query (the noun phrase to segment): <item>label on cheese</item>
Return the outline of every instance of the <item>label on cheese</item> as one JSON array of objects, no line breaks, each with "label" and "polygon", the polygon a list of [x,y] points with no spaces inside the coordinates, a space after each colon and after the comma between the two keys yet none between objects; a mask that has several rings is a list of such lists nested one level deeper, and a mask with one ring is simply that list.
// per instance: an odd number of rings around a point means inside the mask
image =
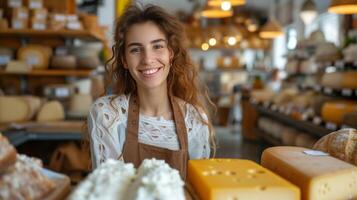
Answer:
[{"label": "label on cheese", "polygon": [[292,183],[300,187],[303,200],[323,200],[352,199],[357,198],[357,167],[345,162],[330,156],[317,156],[304,153],[310,149],[299,147],[280,146],[282,147],[273,147],[265,150],[262,155],[261,164]]},{"label": "label on cheese", "polygon": [[188,173],[187,177],[188,181],[194,189],[200,198],[205,200],[228,199],[251,200],[258,200],[262,199],[267,200],[283,200],[300,199],[300,192],[298,188],[265,168],[249,160],[231,159],[206,159],[204,160],[190,160],[188,166]]},{"label": "label on cheese", "polygon": [[321,151],[313,150],[306,150],[302,152],[308,155],[315,156],[326,156],[330,154]]},{"label": "label on cheese", "polygon": [[11,56],[7,55],[0,55],[0,65],[5,65],[10,62],[11,58]]}]

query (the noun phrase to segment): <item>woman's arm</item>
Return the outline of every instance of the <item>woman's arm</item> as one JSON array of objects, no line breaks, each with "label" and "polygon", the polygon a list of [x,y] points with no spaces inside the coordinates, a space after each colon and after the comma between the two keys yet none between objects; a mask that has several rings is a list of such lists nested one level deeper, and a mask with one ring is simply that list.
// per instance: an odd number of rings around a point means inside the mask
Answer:
[{"label": "woman's arm", "polygon": [[92,168],[95,169],[99,165],[109,158],[117,159],[121,153],[119,137],[118,136],[119,134],[117,129],[118,125],[118,121],[114,120],[115,116],[112,109],[110,109],[110,105],[107,102],[100,99],[93,104],[88,116],[88,127],[90,146],[91,155],[92,163]]}]

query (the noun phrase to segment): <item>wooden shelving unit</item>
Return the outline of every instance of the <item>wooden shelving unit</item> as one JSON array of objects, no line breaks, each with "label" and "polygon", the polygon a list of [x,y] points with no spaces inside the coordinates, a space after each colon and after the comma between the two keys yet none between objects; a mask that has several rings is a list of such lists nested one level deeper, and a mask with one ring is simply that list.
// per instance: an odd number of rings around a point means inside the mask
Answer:
[{"label": "wooden shelving unit", "polygon": [[88,77],[97,74],[98,72],[97,70],[87,69],[80,69],[66,70],[52,69],[49,69],[45,70],[33,70],[27,73],[23,73],[7,72],[4,70],[0,70],[0,76],[5,76],[3,75],[10,76],[8,75],[15,76],[24,76],[22,75],[31,76],[69,76],[84,77]]},{"label": "wooden shelving unit", "polygon": [[36,38],[40,37],[53,38],[78,38],[88,40],[101,41],[104,39],[103,38],[100,34],[83,30],[43,30],[21,29],[17,30],[11,29],[7,29],[3,30],[0,30],[0,39],[3,38]]}]

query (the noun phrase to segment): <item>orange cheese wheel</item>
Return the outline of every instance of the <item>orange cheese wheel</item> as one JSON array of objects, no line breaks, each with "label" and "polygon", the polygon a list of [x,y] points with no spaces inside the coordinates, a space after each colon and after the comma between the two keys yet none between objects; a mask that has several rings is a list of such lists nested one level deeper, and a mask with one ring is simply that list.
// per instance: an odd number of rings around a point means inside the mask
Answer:
[{"label": "orange cheese wheel", "polygon": [[357,111],[357,102],[355,101],[334,101],[332,102],[327,102],[322,106],[321,115],[323,120],[327,122],[332,122],[338,125],[342,124],[344,116],[348,113],[355,111]]}]

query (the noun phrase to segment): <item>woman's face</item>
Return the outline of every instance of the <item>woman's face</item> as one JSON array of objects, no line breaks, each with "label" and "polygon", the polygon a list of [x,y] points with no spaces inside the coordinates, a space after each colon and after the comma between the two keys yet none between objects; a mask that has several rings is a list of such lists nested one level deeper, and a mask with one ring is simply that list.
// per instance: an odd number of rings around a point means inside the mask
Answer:
[{"label": "woman's face", "polygon": [[166,81],[170,68],[170,52],[167,39],[165,35],[154,22],[150,21],[132,25],[129,29],[126,35],[125,48],[125,68],[129,70],[130,73],[136,82],[138,88],[149,89],[155,89],[159,88],[166,89],[167,85],[167,81]]}]

